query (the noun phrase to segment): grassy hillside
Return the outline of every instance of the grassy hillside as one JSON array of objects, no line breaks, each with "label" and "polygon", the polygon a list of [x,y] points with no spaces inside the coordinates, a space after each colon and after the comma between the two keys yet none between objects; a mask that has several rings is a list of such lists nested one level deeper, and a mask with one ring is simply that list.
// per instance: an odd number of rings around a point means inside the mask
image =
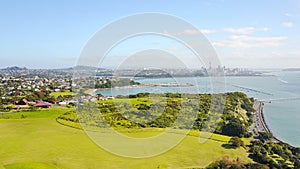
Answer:
[{"label": "grassy hillside", "polygon": [[[0,140],[1,144],[0,149],[0,166],[10,169],[21,168],[53,168],[53,167],[70,169],[95,168],[158,168],[169,168],[204,167],[213,161],[220,159],[224,156],[228,156],[233,159],[239,158],[241,160],[250,161],[245,149],[241,148],[237,149],[226,149],[221,146],[228,141],[230,137],[214,134],[206,143],[199,143],[199,133],[190,133],[179,145],[167,152],[158,156],[152,158],[140,159],[123,158],[112,154],[102,149],[86,136],[83,130],[76,129],[62,125],[56,122],[56,117],[70,110],[66,109],[50,109],[36,112],[24,112],[11,115],[5,115],[4,119],[0,119]],[[128,129],[123,131],[136,137],[147,137],[158,134],[160,129],[144,130],[141,132]],[[23,118],[20,117],[23,113]]]},{"label": "grassy hillside", "polygon": [[56,169],[57,167],[49,165],[44,163],[29,162],[25,162],[23,163],[16,163],[10,164],[3,166],[7,169],[37,169],[35,168],[42,169]]}]

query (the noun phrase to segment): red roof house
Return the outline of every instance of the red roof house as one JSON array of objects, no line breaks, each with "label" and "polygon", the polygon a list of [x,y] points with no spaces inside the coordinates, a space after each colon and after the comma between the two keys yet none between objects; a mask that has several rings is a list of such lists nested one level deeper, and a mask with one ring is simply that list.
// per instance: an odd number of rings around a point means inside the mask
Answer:
[{"label": "red roof house", "polygon": [[37,102],[34,106],[36,107],[47,108],[51,107],[51,104],[47,102],[41,101]]}]

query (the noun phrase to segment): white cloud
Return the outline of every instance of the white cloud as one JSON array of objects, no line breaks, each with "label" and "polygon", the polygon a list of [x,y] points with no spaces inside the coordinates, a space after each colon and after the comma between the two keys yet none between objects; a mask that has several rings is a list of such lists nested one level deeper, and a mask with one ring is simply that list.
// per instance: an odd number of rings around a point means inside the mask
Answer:
[{"label": "white cloud", "polygon": [[280,52],[279,54],[277,49],[276,52],[272,52],[272,50],[264,51],[248,49],[250,50],[235,50],[231,52],[225,52],[221,53],[218,55],[220,59],[222,64],[231,67],[238,67],[259,68],[282,68],[295,67],[299,67],[299,62],[297,62],[299,59],[299,54],[298,57],[295,55],[291,55],[283,48],[282,47]]},{"label": "white cloud", "polygon": [[188,30],[184,30],[184,31],[176,34],[181,35],[196,35],[201,33],[206,34],[210,34],[215,33],[218,31],[211,29],[203,29],[199,30],[193,29],[194,30],[186,29]]},{"label": "white cloud", "polygon": [[206,29],[200,29],[202,30],[194,29],[185,29],[187,30],[183,30],[182,32],[177,32],[173,33],[165,31],[163,34],[168,35],[197,35],[202,33],[203,34],[210,34],[218,32],[216,31],[218,30]]},{"label": "white cloud", "polygon": [[294,26],[293,22],[284,22],[283,21],[282,26],[287,27],[293,27]]},{"label": "white cloud", "polygon": [[186,29],[188,30],[185,30],[182,32],[178,34],[189,35],[195,35],[200,34],[200,31],[198,30],[193,29],[195,30]]},{"label": "white cloud", "polygon": [[201,29],[200,31],[204,34],[210,34],[218,32],[216,31],[218,30],[206,29]]},{"label": "white cloud", "polygon": [[292,17],[293,15],[289,13],[284,13],[284,15],[288,17]]},{"label": "white cloud", "polygon": [[199,29],[201,30],[193,29],[188,29],[184,30],[181,32],[166,32],[163,34],[170,35],[197,35],[201,33],[204,34],[211,34],[221,32],[226,32],[230,33],[235,34],[247,35],[252,34],[256,32],[261,31],[265,32],[269,30],[269,28],[265,27],[264,28],[246,27],[242,27],[240,28],[225,28],[221,30],[209,29]]},{"label": "white cloud", "polygon": [[240,28],[224,28],[223,31],[226,32],[236,34],[252,34],[258,31],[267,31],[270,29],[266,28],[262,28],[248,27],[244,27]]},{"label": "white cloud", "polygon": [[214,46],[222,47],[241,48],[242,48],[261,47],[259,48],[267,47],[271,47],[278,46],[282,43],[280,42],[289,38],[285,36],[271,37],[258,37],[243,35],[234,35],[227,39],[222,41],[216,42],[213,43]]}]

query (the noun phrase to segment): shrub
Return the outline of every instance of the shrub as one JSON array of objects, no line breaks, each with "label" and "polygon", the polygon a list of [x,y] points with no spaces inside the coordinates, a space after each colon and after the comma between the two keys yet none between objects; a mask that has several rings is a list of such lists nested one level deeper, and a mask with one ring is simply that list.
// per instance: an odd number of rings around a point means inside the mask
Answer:
[{"label": "shrub", "polygon": [[243,147],[244,146],[244,142],[238,137],[232,137],[229,141],[230,145],[235,148],[238,148],[242,146]]},{"label": "shrub", "polygon": [[20,118],[23,119],[27,117],[26,115],[22,114],[21,114]]}]

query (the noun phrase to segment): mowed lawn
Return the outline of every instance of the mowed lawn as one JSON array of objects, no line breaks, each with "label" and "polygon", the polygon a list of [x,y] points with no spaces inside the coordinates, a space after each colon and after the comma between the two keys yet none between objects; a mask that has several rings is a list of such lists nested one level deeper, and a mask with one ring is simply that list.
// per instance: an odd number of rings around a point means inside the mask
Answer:
[{"label": "mowed lawn", "polygon": [[[213,161],[221,158],[224,156],[228,156],[235,160],[237,157],[241,160],[250,161],[245,149],[241,148],[237,149],[226,149],[221,146],[229,140],[229,137],[216,135],[204,143],[199,143],[199,137],[191,135],[186,137],[179,145],[167,152],[155,157],[140,159],[134,159],[117,156],[104,150],[94,143],[82,130],[76,129],[62,125],[56,122],[55,118],[59,115],[69,110],[67,109],[51,109],[49,110],[34,112],[26,112],[10,115],[10,119],[0,119],[0,167],[9,169],[24,168],[44,168],[88,169],[112,168],[148,169],[161,167],[162,168],[177,168],[200,167],[204,167]],[[153,135],[153,130],[143,130],[142,137],[148,136],[145,132],[149,132],[149,135]],[[27,117],[22,119],[20,114],[23,114]]]},{"label": "mowed lawn", "polygon": [[60,96],[64,96],[69,95],[74,96],[75,94],[75,93],[68,91],[64,91],[62,92],[54,92],[50,93],[50,95],[55,97],[56,98]]}]

